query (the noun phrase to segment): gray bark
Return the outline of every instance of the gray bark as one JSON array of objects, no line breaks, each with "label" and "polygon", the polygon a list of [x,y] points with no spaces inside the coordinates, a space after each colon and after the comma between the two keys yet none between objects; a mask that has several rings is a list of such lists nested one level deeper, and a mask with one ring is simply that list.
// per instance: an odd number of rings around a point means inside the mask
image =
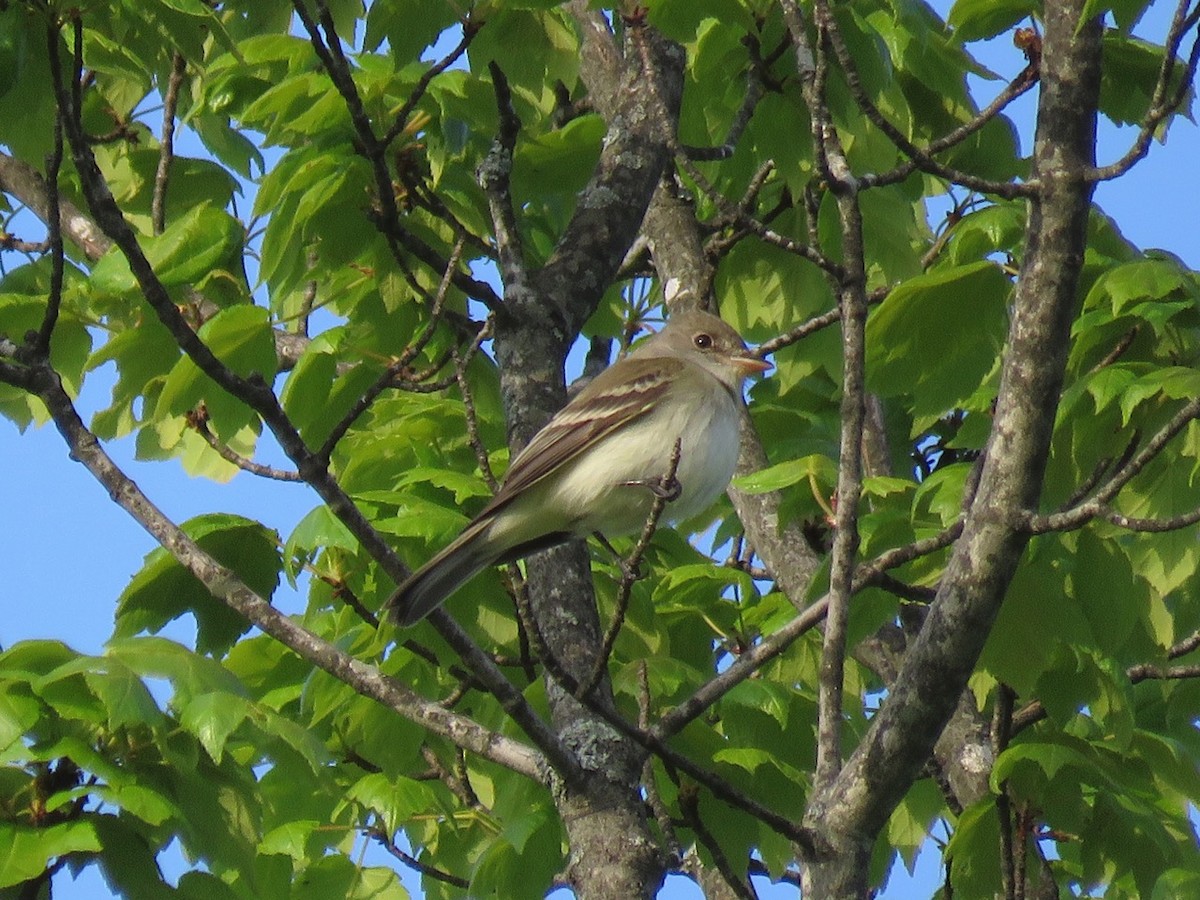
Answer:
[{"label": "gray bark", "polygon": [[829,842],[829,856],[811,862],[805,873],[813,896],[857,898],[866,895],[863,855],[921,769],[957,705],[1028,539],[1019,523],[1023,513],[1037,506],[1057,404],[1045,402],[1058,396],[1062,383],[1079,271],[1082,263],[1091,188],[1081,176],[1094,162],[1096,108],[1099,86],[1101,26],[1096,20],[1080,25],[1083,2],[1048,4],[1033,176],[1038,191],[1030,206],[1025,252],[1017,289],[997,407],[978,492],[926,622],[907,655],[892,692],[862,742],[828,790],[814,797],[805,821],[822,830]]},{"label": "gray bark", "polygon": [[[634,239],[669,156],[665,137],[674,131],[682,87],[683,53],[647,28],[628,29],[629,48],[614,90],[608,137],[596,175],[579,198],[576,212],[547,264],[534,273],[506,272],[505,307],[497,318],[495,345],[512,447],[522,447],[567,398],[562,365],[569,347],[606,290]],[[554,729],[578,760],[583,776],[561,784],[556,798],[571,850],[566,876],[580,900],[624,900],[655,895],[665,874],[664,858],[650,829],[639,789],[644,751],[580,704],[551,677],[547,686]],[[530,602],[544,645],[575,680],[586,681],[601,642],[601,631],[595,603],[586,548],[579,541],[532,556],[528,564]],[[606,679],[597,688],[603,698],[612,699]]]}]

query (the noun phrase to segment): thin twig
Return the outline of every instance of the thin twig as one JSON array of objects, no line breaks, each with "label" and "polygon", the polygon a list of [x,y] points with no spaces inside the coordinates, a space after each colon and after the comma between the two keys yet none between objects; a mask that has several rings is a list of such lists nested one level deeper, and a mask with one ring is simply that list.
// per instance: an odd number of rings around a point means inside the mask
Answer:
[{"label": "thin twig", "polygon": [[527,290],[528,272],[524,262],[523,249],[510,191],[510,181],[515,147],[520,125],[514,106],[508,81],[500,67],[493,61],[489,65],[499,118],[498,130],[486,157],[479,167],[477,175],[486,196],[494,228],[501,275],[507,294]]},{"label": "thin twig", "polygon": [[425,876],[458,888],[467,889],[470,885],[470,881],[423,862],[400,849],[380,825],[370,829],[368,833],[394,858]]},{"label": "thin twig", "polygon": [[28,241],[6,231],[0,231],[0,250],[10,250],[32,255],[38,255],[43,254],[50,250],[52,245],[49,239],[41,241]]},{"label": "thin twig", "polygon": [[698,161],[717,161],[727,159],[731,157],[763,94],[763,63],[757,39],[752,33],[745,38],[749,52],[751,64],[746,76],[746,86],[742,101],[731,122],[724,141],[718,146],[708,147],[682,146],[681,150],[688,159]]},{"label": "thin twig", "polygon": [[841,319],[842,312],[840,307],[836,307],[824,313],[817,315],[786,333],[759,344],[753,351],[755,355],[761,358],[800,341],[814,333],[832,325]]},{"label": "thin twig", "polygon": [[309,569],[313,574],[330,587],[334,598],[346,604],[367,624],[373,628],[378,628],[380,624],[379,617],[369,610],[353,590],[342,579],[333,577],[319,572],[310,565]]},{"label": "thin twig", "polygon": [[214,435],[208,427],[209,417],[207,407],[202,403],[185,415],[186,424],[198,433],[212,449],[216,451],[223,459],[242,470],[258,476],[278,481],[296,483],[304,480],[298,472],[283,470],[255,462],[237,453]]},{"label": "thin twig", "polygon": [[699,812],[699,798],[697,788],[685,784],[680,789],[678,796],[678,803],[685,822],[695,835],[700,844],[707,849],[718,871],[734,895],[742,900],[758,900],[758,895],[748,877],[740,877],[733,868],[720,843],[704,824]]},{"label": "thin twig", "polygon": [[458,44],[453,48],[440,60],[424,72],[397,113],[391,127],[379,143],[386,148],[406,129],[410,117],[425,94],[433,80],[457,61],[467,49],[481,28],[469,19],[461,23],[462,36]]},{"label": "thin twig", "polygon": [[[434,298],[429,319],[417,338],[408,344],[399,356],[359,398],[335,426],[315,454],[316,458],[328,463],[337,445],[357,420],[374,402],[383,391],[395,385],[397,379],[424,349],[432,338],[440,321],[453,273],[457,268],[463,246],[461,239],[455,245]],[[419,384],[423,380],[418,377],[412,381]]]},{"label": "thin twig", "polygon": [[179,92],[186,70],[186,60],[180,52],[175,51],[168,83],[164,96],[162,134],[160,144],[160,150],[152,195],[151,214],[152,229],[154,234],[162,234],[165,227],[165,204],[171,165],[173,160],[175,123]]},{"label": "thin twig", "polygon": [[1176,659],[1193,651],[1200,647],[1200,630],[1197,631],[1173,645],[1169,650],[1167,655],[1169,659]]},{"label": "thin twig", "polygon": [[[453,357],[455,375],[463,401],[468,441],[475,454],[477,463],[484,478],[493,494],[499,490],[500,484],[492,469],[487,449],[480,434],[478,413],[475,405],[473,393],[466,375],[471,355],[461,356],[456,352]],[[473,352],[491,331],[490,318],[471,349]]]},{"label": "thin twig", "polygon": [[[642,784],[646,794],[647,802],[654,815],[662,836],[662,843],[666,851],[666,868],[677,866],[684,856],[673,821],[659,790],[655,774],[653,757],[647,756],[642,769]],[[641,660],[638,667],[638,685],[639,689],[638,704],[639,713],[638,726],[643,732],[650,728],[651,697],[647,661]]]},{"label": "thin twig", "polygon": [[613,617],[604,635],[600,650],[596,657],[590,675],[581,683],[580,690],[583,694],[590,694],[600,682],[606,670],[611,653],[624,622],[633,584],[642,577],[639,568],[668,503],[679,496],[680,486],[676,477],[681,455],[681,439],[676,437],[666,472],[652,489],[653,497],[652,505],[638,540],[628,557],[621,563],[622,575],[618,586]]},{"label": "thin twig", "polygon": [[1138,664],[1127,671],[1128,676],[1134,684],[1145,680],[1175,680],[1188,679],[1200,677],[1200,665],[1172,666],[1167,667],[1148,664]]},{"label": "thin twig", "polygon": [[[1005,899],[1013,900],[1018,871],[1014,864],[1012,811],[1006,783],[1001,786],[995,802],[1000,821],[999,828],[1002,886]],[[1010,742],[1015,692],[1006,685],[1002,684],[998,686],[992,719],[990,734],[993,758],[1001,754]]]},{"label": "thin twig", "polygon": [[1200,31],[1193,43],[1185,69],[1173,93],[1168,97],[1169,84],[1176,65],[1176,58],[1185,34],[1200,21],[1200,6],[1188,13],[1189,0],[1180,0],[1169,27],[1163,50],[1163,60],[1150,103],[1133,144],[1121,159],[1107,166],[1093,168],[1084,174],[1085,178],[1092,181],[1112,180],[1123,175],[1147,155],[1155,132],[1162,123],[1178,109],[1192,87],[1200,60]]},{"label": "thin twig", "polygon": [[[56,110],[54,128],[53,149],[47,160],[46,186],[49,215],[47,220],[48,242],[52,254],[51,263],[51,276],[47,300],[47,308],[33,344],[35,352],[42,357],[49,359],[50,342],[60,314],[64,276],[64,247],[62,238],[59,181],[59,174],[63,157],[63,124],[61,110]],[[50,37],[51,41],[57,42],[58,34],[55,28]]]}]

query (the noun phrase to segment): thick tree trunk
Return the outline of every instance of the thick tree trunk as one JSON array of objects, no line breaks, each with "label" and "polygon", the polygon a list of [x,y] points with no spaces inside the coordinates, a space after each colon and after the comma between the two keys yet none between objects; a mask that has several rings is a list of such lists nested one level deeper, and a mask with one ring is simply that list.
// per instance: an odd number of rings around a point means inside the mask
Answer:
[{"label": "thick tree trunk", "polygon": [[[597,174],[581,195],[573,218],[544,268],[528,273],[515,254],[505,257],[505,309],[497,316],[496,353],[513,448],[522,447],[566,399],[563,364],[568,348],[600,300],[637,235],[648,204],[668,160],[667,136],[674,133],[682,90],[683,52],[646,27],[628,29],[629,52],[618,62],[619,74],[612,86],[613,114]],[[665,875],[665,859],[649,826],[640,788],[644,751],[578,702],[551,674],[546,679],[553,726],[582,769],[583,776],[559,785],[556,800],[571,848],[566,876],[580,900],[628,900],[655,895]],[[532,556],[528,562],[528,589],[533,617],[548,654],[572,679],[587,682],[602,640],[585,545],[577,542]],[[598,698],[611,703],[611,687],[604,677],[595,688]]]},{"label": "thick tree trunk", "polygon": [[813,798],[805,822],[828,838],[828,852],[806,865],[806,895],[832,899],[865,897],[868,880],[861,849],[871,844],[924,765],[943,727],[953,714],[1027,541],[1019,519],[1038,502],[1057,404],[1046,404],[1046,397],[1057,397],[1061,387],[1083,253],[1092,188],[1080,175],[1094,163],[1096,114],[1099,86],[1101,24],[1096,20],[1081,25],[1084,0],[1047,4],[1041,89],[1033,173],[1036,196],[1031,200],[1025,252],[1018,285],[994,424],[976,497],[926,623],[911,647],[891,693],[865,738],[829,788]]}]

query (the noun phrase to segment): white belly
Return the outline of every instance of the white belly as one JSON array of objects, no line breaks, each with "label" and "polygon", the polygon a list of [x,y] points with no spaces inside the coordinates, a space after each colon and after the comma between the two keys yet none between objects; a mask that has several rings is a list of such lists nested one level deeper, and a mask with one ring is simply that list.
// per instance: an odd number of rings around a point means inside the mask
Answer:
[{"label": "white belly", "polygon": [[683,435],[676,477],[682,492],[666,509],[665,519],[675,521],[693,516],[707,509],[728,484],[736,464],[739,447],[738,428],[713,427],[714,420],[737,422],[738,411],[736,401],[724,391],[718,391],[711,402],[681,415],[665,416],[657,411],[618,430],[568,464],[569,472],[554,480],[552,508],[580,511],[570,522],[570,530],[581,537],[597,530],[610,537],[641,531],[651,508],[654,494],[647,486],[625,483],[661,479],[667,475],[676,437]]}]

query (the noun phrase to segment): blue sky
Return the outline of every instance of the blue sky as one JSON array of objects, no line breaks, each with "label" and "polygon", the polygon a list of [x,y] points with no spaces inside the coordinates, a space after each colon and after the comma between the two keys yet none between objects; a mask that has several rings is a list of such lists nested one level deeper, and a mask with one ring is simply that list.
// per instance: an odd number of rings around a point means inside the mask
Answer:
[{"label": "blue sky", "polygon": [[[84,652],[99,653],[111,630],[115,600],[155,542],[111,503],[105,491],[69,456],[54,428],[35,429],[21,436],[9,421],[0,419],[0,482],[7,511],[0,548],[0,569],[6,576],[0,623],[0,647],[29,638],[57,638]],[[1154,144],[1149,158],[1124,179],[1099,186],[1096,201],[1117,221],[1123,233],[1139,247],[1171,250],[1193,268],[1200,267],[1200,229],[1197,225],[1196,161],[1200,159],[1200,128],[1182,119],[1174,123],[1166,146]],[[186,477],[178,463],[142,463],[134,459],[131,439],[108,444],[108,451],[155,503],[177,522],[208,512],[235,512],[262,520],[285,536],[318,501],[305,486],[263,480],[242,472],[226,486]],[[883,898],[927,897],[942,879],[934,854],[924,854],[914,879],[898,871]],[[1006,36],[974,50],[985,65],[1009,77],[1024,65],[1020,53]],[[56,900],[89,900],[110,895],[93,868],[73,884],[64,874],[55,881]],[[87,383],[79,405],[88,412],[106,406],[112,374],[102,371]],[[1119,157],[1132,137],[1132,130],[1103,127],[1099,153],[1101,164]],[[1170,7],[1160,1],[1137,31],[1154,40],[1164,33]],[[700,898],[699,889],[678,878],[661,895],[672,900]],[[1010,115],[1020,123],[1032,121],[1033,92],[1021,100]],[[301,601],[284,585],[276,599],[282,608],[294,608]],[[166,635],[186,642],[192,638],[188,623],[175,623]],[[763,890],[763,898],[795,898],[798,892],[787,887]],[[265,461],[282,462],[279,453],[266,446]],[[999,88],[983,86],[979,95],[985,102]],[[1029,147],[1029,129],[1022,130],[1023,147]],[[944,11],[950,4],[938,1],[934,6]]]}]

